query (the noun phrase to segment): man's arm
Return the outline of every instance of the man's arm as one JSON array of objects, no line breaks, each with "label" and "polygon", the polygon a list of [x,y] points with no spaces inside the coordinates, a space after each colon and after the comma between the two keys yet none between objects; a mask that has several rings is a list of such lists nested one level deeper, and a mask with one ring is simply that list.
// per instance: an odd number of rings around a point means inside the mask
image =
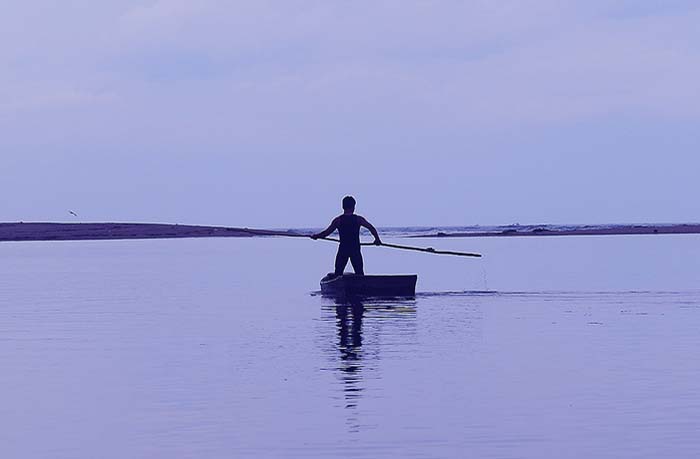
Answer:
[{"label": "man's arm", "polygon": [[363,217],[360,217],[360,222],[361,226],[363,226],[368,229],[375,239],[374,242],[375,245],[381,245],[382,243],[380,238],[378,232],[374,226],[370,223]]},{"label": "man's arm", "polygon": [[331,224],[325,230],[319,233],[309,236],[313,239],[325,238],[327,237],[334,232],[337,228],[337,218],[331,222]]}]

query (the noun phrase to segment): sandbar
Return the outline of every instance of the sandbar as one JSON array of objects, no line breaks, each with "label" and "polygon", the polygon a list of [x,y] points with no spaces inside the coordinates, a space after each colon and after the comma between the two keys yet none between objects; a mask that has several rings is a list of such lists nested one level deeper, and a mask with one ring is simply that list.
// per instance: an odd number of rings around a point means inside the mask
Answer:
[{"label": "sandbar", "polygon": [[0,241],[56,241],[89,240],[153,239],[217,237],[291,236],[304,236],[295,232],[242,228],[189,225],[141,223],[32,223],[19,222],[15,223],[0,223]]}]

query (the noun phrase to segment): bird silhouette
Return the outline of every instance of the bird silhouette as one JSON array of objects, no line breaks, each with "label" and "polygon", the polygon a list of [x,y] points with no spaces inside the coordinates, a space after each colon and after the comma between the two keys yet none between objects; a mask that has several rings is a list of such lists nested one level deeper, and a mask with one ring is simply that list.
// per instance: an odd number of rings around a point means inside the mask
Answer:
[{"label": "bird silhouette", "polygon": [[68,212],[75,217],[79,217],[78,216],[75,212],[71,211]]}]

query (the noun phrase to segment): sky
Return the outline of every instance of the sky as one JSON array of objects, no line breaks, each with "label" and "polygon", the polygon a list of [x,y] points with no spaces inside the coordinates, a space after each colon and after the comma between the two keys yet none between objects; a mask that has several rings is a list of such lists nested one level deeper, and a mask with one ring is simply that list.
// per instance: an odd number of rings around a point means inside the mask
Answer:
[{"label": "sky", "polygon": [[65,0],[61,2],[8,0],[0,17],[0,156],[2,167],[0,221],[109,221],[164,222],[277,228],[324,226],[339,210],[343,195],[354,194],[360,212],[378,226],[571,223],[700,222],[700,90],[700,3],[674,0],[364,1]]}]

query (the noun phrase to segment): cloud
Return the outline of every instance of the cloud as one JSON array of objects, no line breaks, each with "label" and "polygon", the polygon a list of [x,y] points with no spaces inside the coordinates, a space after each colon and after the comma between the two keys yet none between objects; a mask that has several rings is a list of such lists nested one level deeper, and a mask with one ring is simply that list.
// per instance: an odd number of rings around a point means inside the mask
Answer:
[{"label": "cloud", "polygon": [[700,77],[698,9],[676,2],[658,3],[658,9],[636,8],[634,3],[566,1],[324,2],[290,1],[283,2],[161,1],[91,2],[80,0],[57,5],[50,2],[13,5],[14,11],[0,19],[0,29],[7,39],[0,44],[4,72],[0,73],[0,116],[13,122],[4,137],[20,144],[39,129],[46,144],[101,152],[93,145],[109,145],[116,150],[174,154],[190,151],[247,152],[250,163],[284,154],[314,161],[331,152],[366,155],[382,150],[387,166],[408,150],[436,149],[435,155],[458,155],[478,135],[497,137],[522,128],[551,131],[593,120],[644,117],[651,123],[669,119],[696,120],[700,107],[695,81]]},{"label": "cloud", "polygon": [[14,94],[0,96],[3,107],[35,104],[30,100],[53,99],[55,103],[75,103],[75,97],[58,97],[50,94],[108,94],[134,101],[156,102],[158,98],[224,98],[242,108],[244,102],[254,102],[260,110],[275,111],[285,103],[352,110],[374,109],[403,117],[405,109],[444,113],[450,122],[514,123],[530,121],[547,122],[619,112],[640,112],[670,116],[696,116],[699,105],[691,89],[699,71],[698,10],[676,1],[643,8],[627,1],[611,6],[606,2],[556,1],[448,1],[435,3],[398,1],[356,2],[225,2],[210,0],[160,0],[156,1],[104,2],[72,1],[59,6],[49,1],[18,7],[5,16],[4,73],[0,80]]},{"label": "cloud", "polygon": [[[398,2],[346,3],[324,2],[203,2],[160,1],[133,9],[122,17],[121,32],[129,45],[121,70],[139,87],[140,78],[170,81],[201,79],[222,97],[247,100],[249,94],[272,110],[280,100],[300,104],[347,106],[360,109],[360,100],[373,109],[372,99],[385,101],[384,111],[396,106],[442,111],[454,119],[494,123],[533,121],[546,122],[620,112],[696,116],[699,105],[689,90],[700,69],[698,49],[698,10],[680,10],[677,1],[671,11],[646,9],[635,15],[632,5],[612,9],[596,2]],[[200,91],[202,86],[195,81],[190,89]]]}]

